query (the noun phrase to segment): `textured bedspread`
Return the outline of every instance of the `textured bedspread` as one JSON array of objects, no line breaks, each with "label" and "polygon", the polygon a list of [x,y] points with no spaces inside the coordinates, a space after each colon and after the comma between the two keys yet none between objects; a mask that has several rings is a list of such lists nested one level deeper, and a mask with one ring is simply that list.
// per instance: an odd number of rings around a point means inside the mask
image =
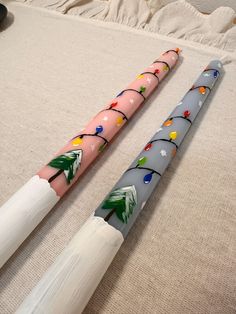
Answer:
[{"label": "textured bedspread", "polygon": [[[210,46],[214,46],[224,50],[232,51],[236,51],[236,25],[232,24],[236,16],[236,3],[232,0],[217,1],[207,0],[209,1],[192,0],[188,2],[184,0],[173,1],[171,0],[85,0],[49,0],[45,1],[39,0],[17,0],[35,6],[43,7],[51,10],[55,10],[64,14],[69,15],[82,16],[86,18],[113,22],[129,26],[135,28],[142,29],[171,37],[189,40]],[[208,12],[207,7],[209,3],[211,15],[206,15],[199,12]],[[190,2],[196,6],[195,8]]]}]

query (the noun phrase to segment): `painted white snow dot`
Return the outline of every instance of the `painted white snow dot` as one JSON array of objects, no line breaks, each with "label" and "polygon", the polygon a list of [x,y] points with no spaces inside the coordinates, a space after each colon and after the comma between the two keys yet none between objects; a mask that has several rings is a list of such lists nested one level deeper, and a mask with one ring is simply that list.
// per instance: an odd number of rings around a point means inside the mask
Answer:
[{"label": "painted white snow dot", "polygon": [[198,107],[201,107],[203,103],[202,101],[199,101],[198,105],[200,106]]},{"label": "painted white snow dot", "polygon": [[167,156],[167,152],[165,150],[161,150],[160,153],[162,157],[166,157]]},{"label": "painted white snow dot", "polygon": [[132,105],[134,103],[134,99],[130,99],[129,101]]}]

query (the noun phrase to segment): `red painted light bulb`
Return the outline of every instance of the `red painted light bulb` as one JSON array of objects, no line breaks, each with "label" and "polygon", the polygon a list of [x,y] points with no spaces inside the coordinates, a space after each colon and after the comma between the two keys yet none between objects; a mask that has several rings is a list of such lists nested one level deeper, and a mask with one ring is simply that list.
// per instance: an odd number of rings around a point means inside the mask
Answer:
[{"label": "red painted light bulb", "polygon": [[186,119],[187,118],[190,116],[190,111],[186,110],[187,111],[184,111],[183,115]]},{"label": "red painted light bulb", "polygon": [[149,151],[152,147],[152,143],[148,143],[145,147],[144,149],[145,151]]},{"label": "red painted light bulb", "polygon": [[110,107],[113,108],[117,106],[118,102],[115,102],[111,104]]}]

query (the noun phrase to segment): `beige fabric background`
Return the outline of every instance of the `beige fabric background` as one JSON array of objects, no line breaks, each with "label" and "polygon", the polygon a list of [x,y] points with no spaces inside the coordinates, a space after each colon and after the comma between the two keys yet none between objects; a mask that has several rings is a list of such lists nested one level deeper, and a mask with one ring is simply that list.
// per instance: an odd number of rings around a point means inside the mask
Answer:
[{"label": "beige fabric background", "polygon": [[[106,103],[164,50],[178,46],[183,49],[182,60],[157,91],[123,130],[101,157],[71,191],[51,212],[0,271],[0,314],[12,313],[37,282],[115,182],[192,84],[201,71],[213,57],[221,57],[226,52],[184,42],[115,24],[62,16],[58,14],[26,7],[12,3],[9,7],[14,17],[13,23],[0,34],[0,109],[1,114],[0,135],[0,204],[4,202],[52,156],[54,152],[79,130]],[[208,313],[231,314],[236,313],[236,238],[235,155],[236,151],[235,100],[236,62],[225,64],[225,76],[202,110],[173,162],[133,228],[85,310],[85,314],[101,313],[138,314],[149,313],[204,314]]]},{"label": "beige fabric background", "polygon": [[169,36],[175,38],[179,38],[189,40],[230,51],[236,50],[236,25],[232,24],[236,16],[235,10],[236,4],[230,8],[230,3],[225,0],[221,0],[221,3],[215,0],[202,1],[204,6],[207,2],[212,3],[213,11],[209,16],[198,11],[206,12],[199,6],[194,7],[191,3],[196,4],[191,1],[179,0],[176,1],[166,0],[76,0],[16,0],[34,6],[43,7],[51,10],[55,10],[64,14],[69,15],[82,16],[88,18],[118,23],[160,34]]},{"label": "beige fabric background", "polygon": [[[67,13],[77,7],[86,6],[92,8],[98,7],[100,4],[100,8],[104,7],[110,2],[114,2],[119,3],[119,8],[126,5],[131,7],[135,3],[141,2],[145,3],[146,1],[146,6],[151,8],[154,11],[158,10],[170,3],[177,0],[131,0],[133,1],[125,0],[93,0],[89,1],[89,0],[85,1],[81,0],[46,0],[48,1],[40,0],[17,0],[17,1],[38,6],[46,7],[54,9],[62,10],[59,8],[66,9]],[[201,12],[206,13],[210,13],[222,6],[232,8],[235,12],[236,8],[236,4],[235,0],[188,0],[188,2]]]}]

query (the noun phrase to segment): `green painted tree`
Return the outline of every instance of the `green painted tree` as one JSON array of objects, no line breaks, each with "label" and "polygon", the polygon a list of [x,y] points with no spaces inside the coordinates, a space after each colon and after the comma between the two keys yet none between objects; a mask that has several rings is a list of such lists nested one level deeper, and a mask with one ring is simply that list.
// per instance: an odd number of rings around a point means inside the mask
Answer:
[{"label": "green painted tree", "polygon": [[80,166],[83,152],[80,148],[79,150],[75,150],[69,151],[62,155],[57,156],[57,157],[50,161],[48,165],[59,170],[56,174],[49,178],[48,182],[50,183],[51,182],[55,179],[62,173],[64,172],[68,185],[72,181],[75,176],[76,173]]},{"label": "green painted tree", "polygon": [[105,200],[102,206],[103,209],[112,209],[104,219],[106,221],[108,221],[115,212],[117,216],[122,222],[127,223],[130,216],[133,212],[133,210],[137,203],[137,195],[136,190],[134,185],[133,185],[131,186],[130,186],[119,188],[111,192],[107,198]]}]

